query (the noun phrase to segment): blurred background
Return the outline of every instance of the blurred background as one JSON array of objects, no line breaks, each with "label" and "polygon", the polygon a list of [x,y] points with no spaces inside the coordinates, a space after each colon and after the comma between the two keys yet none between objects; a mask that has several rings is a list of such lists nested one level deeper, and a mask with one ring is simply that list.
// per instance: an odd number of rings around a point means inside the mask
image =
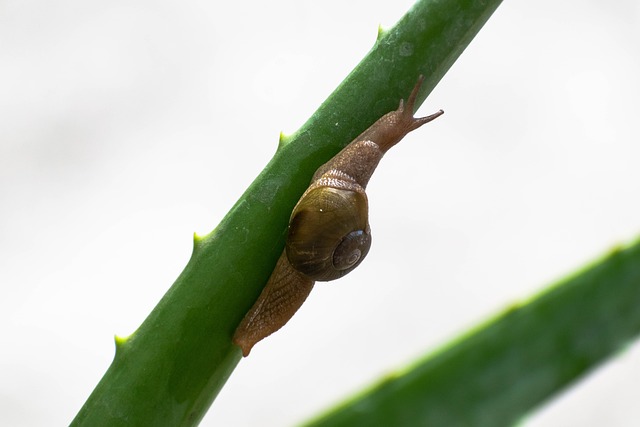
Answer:
[{"label": "blurred background", "polygon": [[[179,274],[190,256],[193,232],[211,231],[274,153],[280,132],[293,133],[372,47],[379,24],[389,28],[407,11],[413,1],[236,2],[116,0],[111,2],[7,0],[0,3],[0,322],[4,336],[0,354],[0,424],[16,426],[66,425],[73,418],[111,362],[114,351],[113,336],[133,333]],[[627,242],[640,234],[640,157],[638,119],[640,112],[640,3],[634,0],[611,2],[570,0],[565,2],[504,2],[419,110],[424,115],[443,107],[445,116],[413,133],[384,159],[368,187],[374,244],[363,266],[339,282],[318,285],[303,308],[284,329],[257,346],[239,365],[204,420],[202,426],[284,426],[301,422],[384,374],[441,345],[510,304],[526,298],[619,243]],[[636,426],[640,421],[636,387],[640,379],[640,348],[634,345],[526,420],[525,426]]]}]

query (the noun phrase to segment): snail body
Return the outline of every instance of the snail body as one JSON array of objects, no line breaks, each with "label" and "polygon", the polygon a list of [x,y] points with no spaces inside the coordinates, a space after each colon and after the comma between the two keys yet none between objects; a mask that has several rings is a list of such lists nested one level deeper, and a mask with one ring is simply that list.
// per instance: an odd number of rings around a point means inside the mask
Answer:
[{"label": "snail body", "polygon": [[278,260],[275,268],[260,296],[238,326],[233,337],[234,344],[240,346],[245,358],[256,343],[284,326],[307,298],[316,281],[330,281],[342,277],[357,267],[367,255],[371,244],[371,232],[368,220],[368,201],[365,189],[375,169],[385,153],[408,133],[443,114],[442,110],[422,118],[413,118],[413,107],[423,78],[421,75],[405,106],[402,99],[398,109],[384,115],[335,156],[316,171],[309,186],[293,209],[290,219],[285,249]]}]

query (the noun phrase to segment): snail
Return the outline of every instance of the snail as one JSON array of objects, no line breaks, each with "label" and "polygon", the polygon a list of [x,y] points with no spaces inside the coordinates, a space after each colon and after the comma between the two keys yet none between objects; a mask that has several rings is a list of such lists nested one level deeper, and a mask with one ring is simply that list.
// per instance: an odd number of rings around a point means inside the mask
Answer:
[{"label": "snail", "polygon": [[442,115],[442,110],[428,116],[419,118],[412,117],[417,94],[424,78],[420,76],[406,103],[400,100],[398,109],[385,114],[328,162],[317,169],[309,186],[293,209],[290,219],[285,248],[260,296],[236,329],[233,338],[233,343],[239,346],[245,358],[256,343],[284,326],[305,301],[316,281],[331,281],[346,275],[360,264],[368,253],[371,243],[371,232],[368,220],[368,203],[365,188],[375,169],[384,154],[410,132]]}]

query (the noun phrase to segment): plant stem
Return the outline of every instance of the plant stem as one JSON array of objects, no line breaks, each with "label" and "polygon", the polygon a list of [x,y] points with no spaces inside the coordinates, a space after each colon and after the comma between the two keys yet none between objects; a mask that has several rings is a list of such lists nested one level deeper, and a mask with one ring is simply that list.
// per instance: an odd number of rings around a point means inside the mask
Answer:
[{"label": "plant stem", "polygon": [[473,38],[501,1],[449,0],[421,0],[389,31],[381,34],[372,50],[300,130],[290,137],[282,137],[277,153],[214,231],[204,237],[195,237],[192,257],[177,280],[134,334],[129,337],[116,339],[116,354],[113,362],[73,422],[74,426],[163,425],[196,426],[240,359],[240,349],[230,344],[233,331],[260,293],[284,245],[284,235],[291,210],[306,187],[314,171],[381,115],[396,108],[399,99],[409,93],[420,73],[426,76],[418,106]]},{"label": "plant stem", "polygon": [[616,354],[640,333],[640,240],[627,248],[615,250],[598,262],[552,287],[527,303],[513,308],[421,361],[409,369],[378,384],[308,425],[316,427],[359,426],[424,426],[437,427],[478,426],[497,427],[514,425],[537,405],[576,379],[593,369],[606,358]]}]

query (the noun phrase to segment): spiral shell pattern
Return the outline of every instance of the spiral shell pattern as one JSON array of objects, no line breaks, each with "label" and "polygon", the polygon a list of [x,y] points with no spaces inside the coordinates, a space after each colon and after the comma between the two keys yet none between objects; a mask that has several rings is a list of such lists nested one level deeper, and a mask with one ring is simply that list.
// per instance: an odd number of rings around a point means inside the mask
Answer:
[{"label": "spiral shell pattern", "polygon": [[366,194],[362,192],[325,186],[311,189],[302,198],[292,213],[286,247],[287,257],[294,268],[314,280],[321,281],[331,281],[343,276],[358,266],[368,253],[371,243],[371,234],[368,222],[368,204]]}]

